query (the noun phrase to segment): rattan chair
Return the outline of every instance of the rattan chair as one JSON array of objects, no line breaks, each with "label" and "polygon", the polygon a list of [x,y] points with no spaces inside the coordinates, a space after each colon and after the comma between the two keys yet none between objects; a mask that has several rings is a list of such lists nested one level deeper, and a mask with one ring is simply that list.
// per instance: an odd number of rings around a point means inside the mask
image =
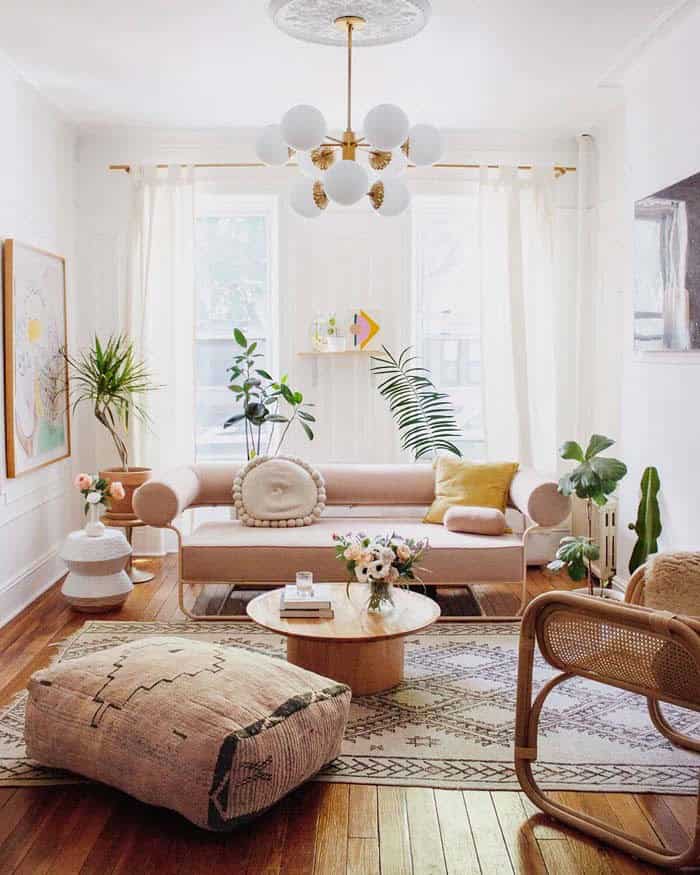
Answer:
[{"label": "rattan chair", "polygon": [[[532,768],[538,756],[538,725],[544,701],[558,685],[570,678],[578,676],[640,694],[647,699],[651,718],[657,729],[673,744],[699,752],[698,742],[675,731],[661,714],[659,703],[663,702],[700,712],[700,623],[697,619],[675,615],[669,611],[652,610],[639,604],[643,599],[643,568],[632,579],[629,592],[636,604],[624,604],[567,592],[548,592],[533,600],[523,616],[520,640],[515,739],[515,768],[521,787],[536,806],[563,822],[652,864],[668,867],[688,866],[700,862],[700,808],[696,820],[695,833],[688,847],[677,853],[638,839],[604,821],[554,801],[538,787]],[[545,660],[559,671],[532,699],[534,654],[536,642]]]}]

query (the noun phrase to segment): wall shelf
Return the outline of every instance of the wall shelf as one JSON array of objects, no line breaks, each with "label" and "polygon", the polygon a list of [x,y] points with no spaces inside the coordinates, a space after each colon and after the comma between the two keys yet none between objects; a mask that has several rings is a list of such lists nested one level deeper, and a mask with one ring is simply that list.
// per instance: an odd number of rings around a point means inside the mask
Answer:
[{"label": "wall shelf", "polygon": [[324,359],[339,359],[346,358],[358,360],[358,358],[366,358],[372,354],[380,353],[382,351],[374,348],[356,349],[352,348],[341,351],[328,351],[324,352],[316,351],[304,351],[296,353],[298,357],[309,359],[311,362],[311,368],[312,384],[315,389],[318,384],[319,375],[318,372],[318,361]]},{"label": "wall shelf", "polygon": [[306,351],[298,352],[297,355],[301,357],[307,357],[316,359],[321,358],[342,356],[365,355],[381,352],[382,350],[365,348],[366,349],[348,349],[341,351],[328,351],[324,352],[320,351]]}]

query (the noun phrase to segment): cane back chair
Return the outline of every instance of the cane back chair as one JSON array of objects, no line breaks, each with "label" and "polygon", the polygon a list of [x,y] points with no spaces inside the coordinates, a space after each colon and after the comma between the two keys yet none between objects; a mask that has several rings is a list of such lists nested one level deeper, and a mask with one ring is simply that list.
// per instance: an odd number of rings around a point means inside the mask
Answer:
[{"label": "cane back chair", "polygon": [[[523,617],[520,638],[515,739],[515,768],[521,787],[535,805],[557,819],[652,864],[673,868],[700,862],[700,808],[696,817],[695,833],[687,848],[677,852],[654,846],[600,820],[555,801],[541,790],[533,774],[533,766],[538,756],[538,724],[545,700],[558,685],[570,678],[578,676],[642,695],[647,699],[650,715],[655,727],[673,744],[699,752],[700,746],[697,741],[675,731],[661,714],[660,703],[667,703],[700,712],[700,620],[664,611],[566,592],[555,591],[538,596],[528,607]],[[560,671],[532,698],[535,643],[546,661]],[[642,600],[642,571],[631,581],[630,598]]]}]

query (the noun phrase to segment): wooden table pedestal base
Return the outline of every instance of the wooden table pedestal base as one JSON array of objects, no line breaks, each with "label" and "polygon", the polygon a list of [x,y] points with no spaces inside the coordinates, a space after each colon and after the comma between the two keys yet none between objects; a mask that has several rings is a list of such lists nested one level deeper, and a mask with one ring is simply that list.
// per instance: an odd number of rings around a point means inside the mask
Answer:
[{"label": "wooden table pedestal base", "polygon": [[404,637],[399,637],[374,641],[338,642],[328,639],[316,640],[291,637],[287,637],[287,658],[290,663],[334,680],[347,684],[355,696],[367,695],[387,690],[399,684],[404,678]]}]

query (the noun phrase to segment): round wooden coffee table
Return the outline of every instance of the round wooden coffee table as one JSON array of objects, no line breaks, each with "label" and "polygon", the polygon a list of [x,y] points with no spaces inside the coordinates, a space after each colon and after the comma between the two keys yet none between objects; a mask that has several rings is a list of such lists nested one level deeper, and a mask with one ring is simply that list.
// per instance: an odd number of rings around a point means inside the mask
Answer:
[{"label": "round wooden coffee table", "polygon": [[368,586],[354,583],[350,588],[350,598],[346,596],[344,584],[331,584],[334,619],[284,619],[279,616],[281,590],[274,590],[259,596],[247,605],[247,614],[258,624],[287,638],[287,658],[289,662],[350,686],[354,695],[365,695],[385,690],[400,684],[404,675],[404,637],[432,625],[440,616],[440,608],[434,601],[422,595],[398,588],[394,592],[395,607],[392,612],[380,615],[367,613]]}]

